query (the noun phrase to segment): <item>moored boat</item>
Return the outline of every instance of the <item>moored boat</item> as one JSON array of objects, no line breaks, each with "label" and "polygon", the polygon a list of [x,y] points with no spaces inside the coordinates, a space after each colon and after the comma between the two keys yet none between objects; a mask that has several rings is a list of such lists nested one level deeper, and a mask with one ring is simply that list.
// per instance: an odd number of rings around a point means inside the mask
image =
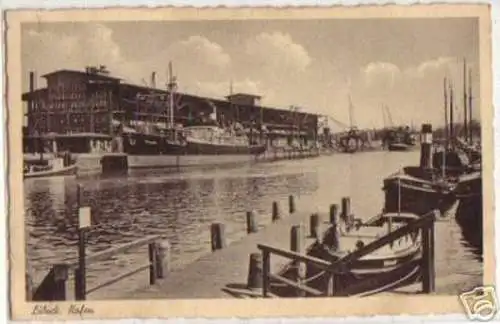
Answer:
[{"label": "moored boat", "polygon": [[[353,262],[340,273],[335,276],[334,296],[366,296],[394,289],[401,286],[414,283],[420,278],[421,242],[417,232],[412,232],[390,244],[386,245]],[[377,224],[359,224],[349,229],[345,226],[332,226],[327,232],[323,240],[313,245],[309,252],[309,256],[321,259],[332,263],[388,234],[389,232],[407,224],[409,221],[417,219],[418,215],[406,213],[394,214],[389,213],[379,215]],[[306,281],[308,286],[324,292],[326,280],[325,272],[313,266],[306,268]],[[276,287],[274,292],[279,295],[293,294],[292,290],[288,292],[282,288]],[[286,269],[279,275],[287,277],[287,272],[293,272],[295,269]]]},{"label": "moored boat", "polygon": [[77,169],[76,162],[72,161],[68,164],[64,163],[63,159],[59,158],[49,160],[35,163],[25,161],[24,169],[23,171],[24,179],[31,178],[53,177],[58,176],[72,176],[76,175]]},{"label": "moored boat", "polygon": [[460,178],[454,193],[459,202],[456,215],[456,221],[462,229],[464,238],[474,247],[482,253],[483,214],[482,176],[480,171],[465,175]]},{"label": "moored boat", "polygon": [[425,176],[418,168],[406,167],[401,171],[391,175],[384,180],[383,190],[385,194],[384,212],[407,212],[422,215],[432,210],[437,209],[442,213],[449,209],[456,200],[453,194],[454,183],[431,175]]},{"label": "moored boat", "polygon": [[[152,141],[154,139],[141,135],[133,137],[137,139],[142,138],[143,141],[149,140],[150,147],[147,151],[137,150],[132,150],[130,144],[124,146],[125,152],[129,154],[128,159],[129,168],[177,168],[201,166],[217,166],[242,163],[248,163],[256,161],[257,157],[265,152],[266,146],[252,141],[246,134],[238,135],[227,131],[217,126],[206,125],[208,126],[197,126],[185,127],[178,131],[174,139],[171,137],[164,137],[156,136],[154,144]],[[130,141],[130,138],[126,138],[125,142]],[[134,144],[138,145],[137,140]]]}]

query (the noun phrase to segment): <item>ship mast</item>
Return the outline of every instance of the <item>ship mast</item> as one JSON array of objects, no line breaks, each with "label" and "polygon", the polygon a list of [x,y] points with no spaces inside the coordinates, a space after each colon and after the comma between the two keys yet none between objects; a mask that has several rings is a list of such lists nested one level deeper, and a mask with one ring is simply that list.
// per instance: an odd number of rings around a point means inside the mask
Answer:
[{"label": "ship mast", "polygon": [[445,133],[444,138],[443,148],[442,163],[442,175],[444,179],[446,176],[446,155],[448,151],[449,136],[448,125],[448,109],[447,86],[447,79],[445,76],[443,85],[444,95],[444,116],[445,120],[444,133]]},{"label": "ship mast", "polygon": [[173,75],[172,66],[172,62],[169,62],[168,71],[168,82],[167,86],[169,94],[169,103],[168,108],[169,106],[168,115],[168,121],[169,121],[168,125],[170,129],[174,129],[174,95],[177,86],[176,79]]},{"label": "ship mast", "polygon": [[449,83],[450,97],[449,104],[451,105],[449,106],[450,112],[450,127],[449,132],[451,144],[452,149],[454,146],[454,124],[453,126],[454,119],[453,121],[454,115],[454,106],[453,101],[454,97],[453,92],[453,87],[452,82]]},{"label": "ship mast", "polygon": [[469,133],[470,139],[469,139],[471,146],[473,143],[473,138],[472,119],[472,84],[471,79],[472,81],[471,69],[469,69],[468,71],[469,83],[468,81],[469,88],[468,95],[469,105],[468,109],[469,108]]},{"label": "ship mast", "polygon": [[349,104],[349,128],[352,129],[353,127],[353,107],[351,95],[350,94],[348,98]]},{"label": "ship mast", "polygon": [[448,105],[447,86],[447,79],[445,76],[444,81],[443,87],[444,93],[444,108],[445,128],[444,130],[445,134],[444,139],[445,137],[445,144],[444,142],[445,148],[446,151],[448,148],[449,136],[448,117]]},{"label": "ship mast", "polygon": [[467,82],[466,72],[467,68],[466,61],[464,58],[463,67],[463,97],[464,123],[463,129],[465,141],[467,142],[468,129],[467,112],[467,88],[466,90]]}]

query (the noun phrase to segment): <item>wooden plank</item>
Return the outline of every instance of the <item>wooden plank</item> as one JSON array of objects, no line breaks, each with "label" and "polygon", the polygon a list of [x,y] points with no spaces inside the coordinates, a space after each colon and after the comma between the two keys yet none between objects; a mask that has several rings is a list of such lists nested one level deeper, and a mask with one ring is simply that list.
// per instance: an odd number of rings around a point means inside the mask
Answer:
[{"label": "wooden plank", "polygon": [[291,287],[304,291],[313,295],[318,296],[324,295],[324,293],[318,290],[312,288],[306,285],[301,284],[288,279],[279,275],[274,274],[270,274],[270,278],[281,282],[286,284]]},{"label": "wooden plank", "polygon": [[294,260],[301,261],[312,264],[322,270],[326,270],[330,268],[331,263],[318,258],[313,257],[303,254],[273,247],[263,244],[258,244],[257,247],[261,250]]},{"label": "wooden plank", "polygon": [[150,265],[149,261],[148,263],[138,266],[134,268],[133,269],[118,275],[101,283],[99,283],[93,287],[88,289],[85,293],[89,294],[96,291],[97,290],[105,287],[115,283],[125,278],[144,270],[149,269]]},{"label": "wooden plank", "polygon": [[[120,254],[132,249],[147,245],[163,238],[163,235],[153,235],[117,246],[86,256],[85,260],[86,264],[90,264],[99,261],[105,260],[110,258],[116,254]],[[70,268],[76,268],[78,265],[78,260],[74,259],[63,263]]]}]

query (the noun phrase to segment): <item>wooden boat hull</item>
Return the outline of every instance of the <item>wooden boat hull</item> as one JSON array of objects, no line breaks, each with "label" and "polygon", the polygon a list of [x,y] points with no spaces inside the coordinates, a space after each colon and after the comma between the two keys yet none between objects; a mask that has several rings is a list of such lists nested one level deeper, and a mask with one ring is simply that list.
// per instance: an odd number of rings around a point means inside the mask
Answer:
[{"label": "wooden boat hull", "polygon": [[76,165],[72,165],[57,170],[53,170],[39,171],[24,173],[24,179],[33,178],[51,177],[62,176],[71,176],[76,175],[77,170],[77,166]]},{"label": "wooden boat hull", "polygon": [[430,181],[413,177],[406,175],[394,175],[384,180],[384,189],[385,195],[384,212],[406,212],[421,215],[425,214],[435,209],[439,209],[442,214],[451,207],[456,200],[450,189],[445,185],[438,185]]},{"label": "wooden boat hull", "polygon": [[[338,273],[334,278],[334,296],[367,296],[414,283],[420,279],[420,269],[422,252],[418,230],[399,239],[390,246],[383,247],[353,262],[342,273]],[[417,214],[385,214],[374,217],[370,225],[365,225],[347,232],[330,227],[321,243],[317,241],[310,249],[307,254],[312,257],[318,258],[330,262],[334,262],[344,256],[362,241],[368,244],[387,233],[387,223],[390,219],[394,227],[402,226],[412,220],[419,219]],[[318,291],[325,291],[328,278],[325,272],[311,265],[301,271],[304,275],[304,283],[309,287]],[[294,288],[271,281],[272,293],[279,296],[289,297],[298,296]],[[297,270],[293,265],[280,271],[279,276],[292,279],[296,276]],[[335,235],[339,238],[338,245],[333,243],[332,239]],[[399,215],[397,219],[393,218]]]},{"label": "wooden boat hull", "polygon": [[479,172],[474,174],[468,175],[462,179],[456,187],[455,194],[459,202],[456,214],[456,219],[457,223],[461,228],[464,239],[482,255],[483,239],[483,211],[482,178]]}]

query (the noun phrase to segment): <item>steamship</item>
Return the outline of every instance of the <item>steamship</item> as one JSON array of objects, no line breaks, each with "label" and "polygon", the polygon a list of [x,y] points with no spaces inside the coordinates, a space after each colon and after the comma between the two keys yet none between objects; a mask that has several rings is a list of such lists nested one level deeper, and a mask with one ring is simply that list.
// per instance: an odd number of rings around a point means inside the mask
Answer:
[{"label": "steamship", "polygon": [[128,154],[128,160],[129,168],[135,169],[140,168],[150,168],[208,166],[235,164],[255,161],[259,155],[265,152],[266,146],[255,141],[251,135],[247,135],[243,130],[230,128],[223,128],[213,123],[204,123],[199,125],[171,128],[163,132],[154,133],[140,132],[126,128],[122,134],[124,152]]},{"label": "steamship", "polygon": [[213,166],[253,162],[266,151],[266,146],[257,142],[256,132],[252,127],[248,130],[244,129],[242,125],[236,122],[230,124],[225,127],[221,126],[218,118],[216,105],[206,98],[207,105],[213,109],[209,117],[202,116],[196,121],[190,125],[174,124],[174,92],[176,88],[176,83],[170,68],[170,81],[167,86],[169,91],[168,114],[168,124],[163,127],[149,123],[142,123],[133,128],[120,126],[120,131],[123,143],[123,150],[128,156],[128,165],[129,169],[152,168],[179,168],[199,166]]}]

